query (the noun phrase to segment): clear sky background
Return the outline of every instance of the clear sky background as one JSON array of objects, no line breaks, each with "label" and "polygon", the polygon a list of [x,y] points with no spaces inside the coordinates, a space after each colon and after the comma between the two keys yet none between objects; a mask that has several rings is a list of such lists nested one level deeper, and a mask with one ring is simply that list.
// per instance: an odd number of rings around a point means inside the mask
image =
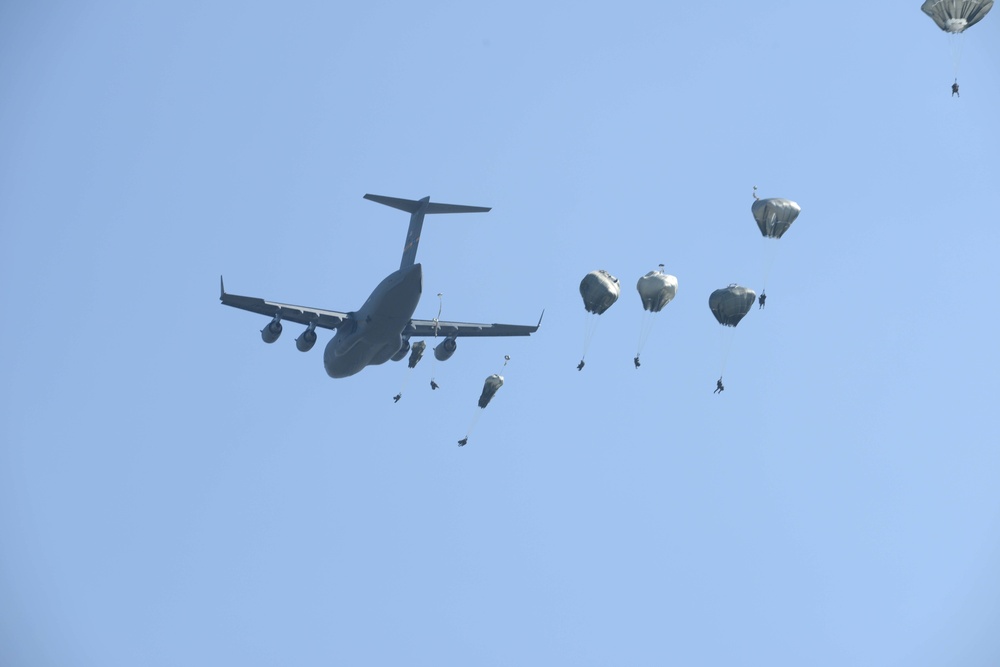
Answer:
[{"label": "clear sky background", "polygon": [[[1000,239],[1000,18],[996,11],[964,34],[957,99],[948,37],[911,1],[855,2],[575,3],[76,2],[4,3],[0,11],[0,390],[0,664],[13,667],[175,665],[1000,665],[1000,520],[996,255]],[[424,295],[416,317],[445,319],[532,324],[545,309],[541,331],[529,338],[461,341],[451,361],[380,365],[341,381],[326,377],[321,359],[328,332],[307,355],[294,349],[295,325],[273,346],[259,340],[265,318],[218,304],[219,274],[230,292],[336,310],[356,310],[381,278],[398,267],[408,216],[361,199],[365,193],[494,207],[489,214],[428,217],[417,257],[424,266]],[[721,367],[720,328],[707,307],[708,294],[735,281],[760,291],[769,247],[749,214],[754,184],[762,197],[794,198],[803,212],[776,248],[765,311],[754,309],[734,332],[722,396],[712,392]],[[634,282],[661,262],[679,281],[678,297],[658,315],[639,370],[632,365],[643,315]],[[595,268],[619,276],[623,296],[600,320],[580,373],[586,319],[577,285]],[[507,382],[484,412],[475,407],[484,378],[502,367]],[[455,446],[479,414],[467,448]]]}]

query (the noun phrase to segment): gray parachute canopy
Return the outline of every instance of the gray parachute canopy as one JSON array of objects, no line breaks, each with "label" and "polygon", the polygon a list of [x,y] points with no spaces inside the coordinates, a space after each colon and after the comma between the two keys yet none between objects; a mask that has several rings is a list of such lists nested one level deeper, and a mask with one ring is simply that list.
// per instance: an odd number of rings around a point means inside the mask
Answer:
[{"label": "gray parachute canopy", "polygon": [[659,312],[675,297],[678,285],[677,277],[658,271],[650,271],[638,280],[637,287],[644,309],[653,312]]},{"label": "gray parachute canopy", "polygon": [[582,280],[580,286],[580,291],[586,310],[599,315],[603,313],[618,299],[620,292],[618,279],[602,269],[588,273]]},{"label": "gray parachute canopy", "polygon": [[725,288],[716,290],[710,295],[709,304],[711,311],[721,325],[735,327],[749,311],[756,301],[756,295],[754,291],[736,284],[732,284]]},{"label": "gray parachute canopy", "polygon": [[921,5],[921,10],[933,19],[936,24],[943,30],[950,33],[960,33],[981,20],[993,6],[993,0],[927,0]]},{"label": "gray parachute canopy", "polygon": [[801,211],[799,205],[793,201],[781,198],[756,199],[752,205],[752,214],[763,236],[776,239],[781,237],[788,229],[795,220]]},{"label": "gray parachute canopy", "polygon": [[478,406],[481,408],[485,408],[501,386],[503,385],[504,380],[502,376],[498,374],[491,374],[485,381],[483,390],[478,402]]}]

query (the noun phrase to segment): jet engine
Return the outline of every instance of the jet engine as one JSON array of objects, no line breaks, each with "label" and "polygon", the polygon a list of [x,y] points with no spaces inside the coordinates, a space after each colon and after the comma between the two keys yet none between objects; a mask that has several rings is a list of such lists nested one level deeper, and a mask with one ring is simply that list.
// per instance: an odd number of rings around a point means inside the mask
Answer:
[{"label": "jet engine", "polygon": [[434,354],[436,359],[440,361],[444,361],[450,358],[457,348],[457,342],[455,338],[450,336],[434,348]]},{"label": "jet engine", "polygon": [[263,341],[268,344],[273,343],[278,339],[281,334],[283,329],[279,315],[275,315],[273,320],[263,329],[261,331],[261,336]]},{"label": "jet engine", "polygon": [[401,337],[401,344],[397,352],[391,356],[391,361],[401,361],[406,355],[410,349],[410,343],[408,337]]},{"label": "jet engine", "polygon": [[317,335],[315,331],[315,323],[310,323],[307,328],[295,341],[297,349],[302,352],[307,352],[312,349],[317,339]]}]

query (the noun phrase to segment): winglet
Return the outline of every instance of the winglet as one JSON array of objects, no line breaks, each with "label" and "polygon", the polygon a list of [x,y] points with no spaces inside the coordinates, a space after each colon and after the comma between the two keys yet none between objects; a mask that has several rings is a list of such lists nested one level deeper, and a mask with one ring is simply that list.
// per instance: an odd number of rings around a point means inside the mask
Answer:
[{"label": "winglet", "polygon": [[545,310],[543,309],[542,313],[541,314],[537,325],[536,326],[536,330],[540,327]]},{"label": "winglet", "polygon": [[226,294],[224,287],[224,284],[222,275],[220,273],[220,300],[223,300]]}]

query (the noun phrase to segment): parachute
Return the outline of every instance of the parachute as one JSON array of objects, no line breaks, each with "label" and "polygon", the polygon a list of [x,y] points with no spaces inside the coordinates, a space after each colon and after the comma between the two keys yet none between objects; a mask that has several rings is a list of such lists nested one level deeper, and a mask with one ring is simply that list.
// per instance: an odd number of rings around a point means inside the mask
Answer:
[{"label": "parachute", "polygon": [[789,228],[801,212],[800,206],[795,202],[788,199],[778,198],[769,198],[767,199],[755,199],[752,205],[752,214],[763,236],[767,238],[779,239]]},{"label": "parachute", "polygon": [[503,376],[496,374],[492,374],[486,378],[482,392],[478,402],[479,408],[485,408],[501,386],[503,385],[504,380]]},{"label": "parachute", "polygon": [[586,311],[599,315],[607,311],[618,299],[620,292],[618,279],[605,270],[597,270],[589,273],[581,280],[580,291]]},{"label": "parachute", "polygon": [[414,368],[421,359],[426,348],[426,342],[422,341],[418,341],[411,346],[411,354],[407,364],[410,369]]},{"label": "parachute", "polygon": [[663,273],[663,265],[661,264],[658,271],[650,271],[639,279],[637,283],[637,290],[641,298],[644,310],[654,312],[659,312],[675,297],[678,284],[677,277]]},{"label": "parachute", "polygon": [[993,6],[993,0],[927,0],[921,5],[921,10],[935,21],[940,29],[953,34],[959,34],[984,18]]},{"label": "parachute", "polygon": [[620,293],[620,288],[618,279],[605,270],[597,270],[589,273],[583,278],[580,284],[580,292],[586,311],[591,314],[585,325],[583,354],[577,369],[582,370],[585,364],[584,359],[597,326],[596,316],[603,314],[617,301]]},{"label": "parachute", "polygon": [[[785,234],[801,212],[800,206],[792,200],[781,198],[772,198],[760,199],[757,195],[757,186],[753,186],[753,193],[754,201],[751,207],[751,213],[764,239],[779,239]],[[763,275],[763,290],[766,290],[767,282],[778,252],[778,245],[767,241],[767,247],[762,253]],[[764,298],[762,290],[761,305]]]},{"label": "parachute", "polygon": [[640,333],[636,356],[634,361],[637,369],[640,367],[639,358],[651,332],[653,323],[652,314],[659,312],[675,297],[678,285],[677,277],[663,273],[664,264],[659,264],[659,270],[651,271],[639,278],[636,286],[644,309],[643,318],[640,329]]},{"label": "parachute", "polygon": [[[503,376],[499,373],[494,373],[487,377],[484,383],[483,389],[478,400],[478,408],[483,409],[488,405],[504,382]],[[478,422],[481,411],[476,411],[465,436],[457,442],[459,446],[463,447],[467,444],[473,429]],[[510,361],[510,355],[505,355],[502,371]]]},{"label": "parachute", "polygon": [[753,290],[731,283],[728,287],[713,291],[709,299],[709,306],[717,321],[724,326],[731,327],[736,327],[749,311],[756,301],[756,294]]},{"label": "parachute", "polygon": [[993,0],[926,0],[921,6],[921,10],[931,18],[939,28],[949,34],[951,49],[955,82],[952,87],[952,95],[958,94],[958,84],[957,79],[961,56],[963,37],[962,33],[968,28],[982,20],[993,6]]},{"label": "parachute", "polygon": [[735,332],[735,328],[750,310],[755,303],[756,295],[753,290],[731,283],[728,287],[716,290],[709,296],[709,306],[716,319],[724,328],[720,330],[721,364],[720,375],[717,385],[717,394],[722,392],[722,380]]}]

